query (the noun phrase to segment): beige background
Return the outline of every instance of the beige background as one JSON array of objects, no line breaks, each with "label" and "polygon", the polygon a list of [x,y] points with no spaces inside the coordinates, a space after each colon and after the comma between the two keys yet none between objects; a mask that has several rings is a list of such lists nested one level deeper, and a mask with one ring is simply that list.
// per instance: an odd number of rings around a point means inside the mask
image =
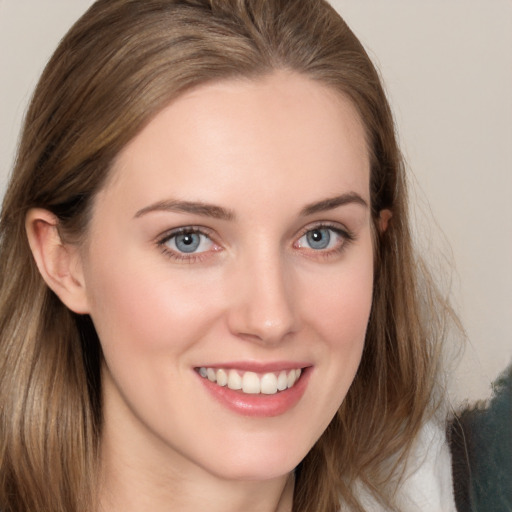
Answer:
[{"label": "beige background", "polygon": [[[512,360],[512,0],[386,0],[332,0],[335,6],[360,38],[381,71],[394,109],[404,153],[411,171],[417,208],[418,239],[427,256],[437,262],[442,254],[448,254],[446,240],[451,247],[456,269],[452,283],[453,298],[467,330],[470,342],[453,378],[452,395],[458,400],[484,398],[490,394],[490,383]],[[47,59],[64,33],[92,1],[88,0],[0,0],[0,193],[4,188],[13,158],[21,120],[32,90]],[[435,224],[442,227],[444,238]]]}]

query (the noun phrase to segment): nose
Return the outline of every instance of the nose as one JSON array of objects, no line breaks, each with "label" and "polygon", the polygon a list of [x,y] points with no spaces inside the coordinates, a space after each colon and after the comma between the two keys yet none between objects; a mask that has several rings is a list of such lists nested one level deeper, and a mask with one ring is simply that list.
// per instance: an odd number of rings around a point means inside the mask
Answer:
[{"label": "nose", "polygon": [[277,344],[298,329],[298,321],[293,292],[293,282],[292,273],[279,254],[262,254],[252,256],[239,263],[230,278],[231,285],[228,292],[231,297],[229,301],[228,322],[230,331],[235,335],[244,339],[266,344]]}]

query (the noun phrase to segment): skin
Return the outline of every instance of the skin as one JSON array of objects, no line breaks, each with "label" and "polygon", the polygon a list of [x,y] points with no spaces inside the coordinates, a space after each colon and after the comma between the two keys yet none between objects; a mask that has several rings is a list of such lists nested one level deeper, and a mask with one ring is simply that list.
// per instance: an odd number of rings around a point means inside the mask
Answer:
[{"label": "skin", "polygon": [[[349,99],[298,74],[278,72],[266,78],[212,83],[187,92],[161,111],[119,155],[106,187],[97,195],[86,243],[79,248],[64,246],[58,239],[55,220],[47,211],[33,210],[27,218],[27,229],[36,260],[45,279],[71,309],[92,315],[106,359],[103,366],[104,422],[100,500],[103,509],[112,511],[169,510],[252,511],[291,510],[293,487],[292,471],[323,432],[343,400],[359,365],[371,305],[373,274],[373,256],[369,190],[369,162],[363,125]],[[306,389],[298,403],[281,415],[269,417],[250,417],[230,410],[207,393],[195,367],[221,365],[227,361],[269,362],[294,360],[310,367]],[[169,237],[173,229],[192,226],[204,231],[199,253],[181,255]],[[172,200],[200,202],[220,207],[229,212],[229,219],[154,206]],[[312,249],[305,234],[327,223],[332,242],[327,249]],[[324,200],[349,194],[359,200],[327,207]],[[309,205],[322,203],[321,211],[304,211]]]}]

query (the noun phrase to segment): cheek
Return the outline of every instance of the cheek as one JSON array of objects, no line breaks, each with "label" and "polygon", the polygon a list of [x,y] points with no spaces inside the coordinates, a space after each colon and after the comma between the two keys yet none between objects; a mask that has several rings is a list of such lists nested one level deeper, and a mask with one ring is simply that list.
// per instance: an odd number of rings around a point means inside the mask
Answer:
[{"label": "cheek", "polygon": [[352,253],[354,257],[342,263],[336,271],[332,271],[321,280],[317,280],[317,286],[311,288],[315,291],[311,294],[308,309],[308,323],[319,338],[314,337],[313,349],[320,357],[327,359],[327,363],[322,369],[322,379],[324,388],[329,390],[322,395],[320,408],[330,412],[328,416],[334,414],[344,399],[360,364],[373,297],[373,258],[370,240],[363,250]]},{"label": "cheek", "polygon": [[342,261],[333,265],[327,265],[321,270],[317,269],[310,274],[302,274],[295,296],[300,298],[300,307],[303,329],[299,338],[307,345],[315,365],[310,382],[310,386],[305,398],[307,417],[302,419],[303,431],[306,441],[303,445],[310,447],[315,443],[325,430],[342,403],[352,383],[360,363],[372,301],[373,289],[373,257],[370,240],[359,250],[347,253],[348,257]]},{"label": "cheek", "polygon": [[339,271],[333,272],[321,282],[317,281],[317,286],[311,287],[314,291],[310,295],[309,308],[310,321],[322,335],[325,340],[331,345],[331,349],[345,351],[358,346],[362,349],[372,303],[373,287],[373,264],[371,254],[367,257],[365,252],[360,259],[353,265],[340,266]]},{"label": "cheek", "polygon": [[88,285],[91,314],[104,350],[106,354],[115,350],[115,357],[128,359],[153,353],[157,354],[162,350],[178,353],[199,338],[216,316],[215,299],[212,294],[214,275],[206,279],[196,278],[192,280],[186,273],[174,272],[171,277],[166,262],[144,266],[144,257],[135,257],[111,262],[102,259],[91,271]]}]

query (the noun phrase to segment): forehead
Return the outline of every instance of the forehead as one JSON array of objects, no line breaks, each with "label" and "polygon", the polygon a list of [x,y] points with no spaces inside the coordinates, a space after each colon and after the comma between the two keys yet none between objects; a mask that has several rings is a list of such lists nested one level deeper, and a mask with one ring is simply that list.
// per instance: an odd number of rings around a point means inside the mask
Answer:
[{"label": "forehead", "polygon": [[294,191],[303,194],[303,202],[313,202],[320,193],[354,191],[369,200],[369,161],[364,126],[356,109],[350,100],[339,92],[299,74],[281,71],[255,80],[241,79],[210,83],[186,92],[163,109],[118,155],[106,192],[116,189],[127,198],[136,192],[140,203],[155,201],[158,195],[208,196],[208,201],[223,202],[234,192],[250,197],[271,187],[280,194]]}]

